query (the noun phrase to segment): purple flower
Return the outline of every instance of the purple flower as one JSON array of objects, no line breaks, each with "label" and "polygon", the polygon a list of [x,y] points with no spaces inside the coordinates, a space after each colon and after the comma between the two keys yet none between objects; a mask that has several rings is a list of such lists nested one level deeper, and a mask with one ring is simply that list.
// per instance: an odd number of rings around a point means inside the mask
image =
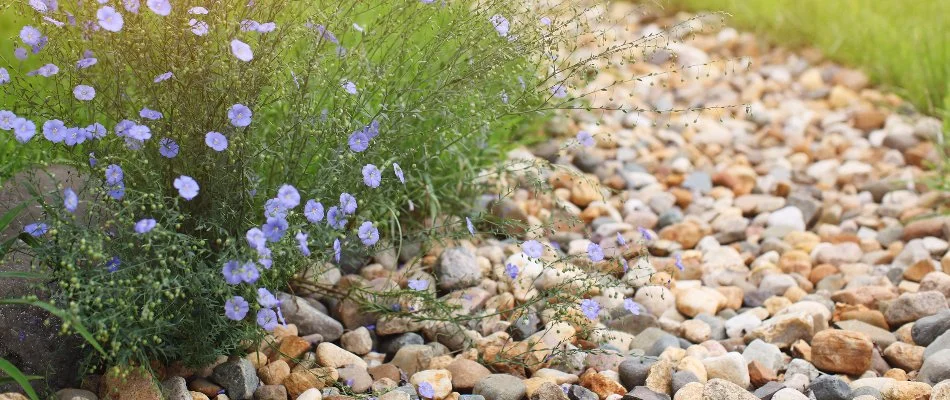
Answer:
[{"label": "purple flower", "polygon": [[558,84],[551,87],[550,90],[552,94],[555,98],[563,98],[567,97],[567,93],[566,89],[563,85],[559,84]]},{"label": "purple flower", "polygon": [[87,57],[88,58],[83,58],[77,61],[76,65],[77,69],[85,69],[90,67],[94,65],[98,62],[97,58]]},{"label": "purple flower", "polygon": [[121,260],[118,256],[114,256],[114,257],[107,262],[106,262],[105,266],[108,272],[112,273],[117,272],[121,264]]},{"label": "purple flower", "polygon": [[336,44],[340,44],[338,40],[333,33],[325,28],[325,26],[320,24],[314,25],[308,22],[307,25],[316,30],[321,34],[322,38]]},{"label": "purple flower", "polygon": [[117,184],[123,181],[124,177],[124,172],[121,167],[115,164],[111,164],[105,169],[106,182],[112,185]]},{"label": "purple flower", "polygon": [[64,191],[64,207],[70,212],[75,212],[78,205],[78,197],[74,191],[70,188],[66,188]]},{"label": "purple flower", "polygon": [[350,81],[346,80],[341,83],[342,88],[348,93],[352,95],[358,94],[357,93],[357,89],[356,84]]},{"label": "purple flower", "polygon": [[626,241],[620,232],[617,232],[617,241],[618,245],[623,246],[627,245],[626,244]]},{"label": "purple flower", "polygon": [[21,30],[19,36],[22,41],[26,44],[30,46],[35,46],[39,44],[43,35],[39,30],[34,27],[30,26],[24,26]]},{"label": "purple flower", "polygon": [[59,73],[59,67],[54,64],[46,64],[38,69],[32,74],[37,74],[44,77],[50,77]]},{"label": "purple flower", "polygon": [[374,119],[368,126],[364,127],[364,131],[367,136],[370,140],[374,139],[379,133],[379,122]]},{"label": "purple flower", "polygon": [[122,137],[127,135],[129,130],[136,126],[135,122],[128,120],[122,120],[116,124],[115,128],[116,135]]},{"label": "purple flower", "polygon": [[178,144],[173,140],[169,138],[162,138],[159,142],[159,152],[162,156],[170,159],[176,157],[178,154],[180,149]]},{"label": "purple flower", "polygon": [[278,324],[277,316],[275,311],[271,309],[260,309],[257,314],[257,324],[265,330],[268,331],[273,331]]},{"label": "purple flower", "polygon": [[298,243],[298,247],[302,254],[307,257],[311,256],[311,252],[308,246],[308,235],[302,232],[298,232],[295,236]]},{"label": "purple flower", "polygon": [[2,85],[10,82],[10,76],[8,72],[5,68],[0,68],[0,85]]},{"label": "purple flower", "polygon": [[596,320],[600,309],[599,303],[592,299],[585,299],[580,302],[580,308],[582,312],[588,319],[592,320]]},{"label": "purple flower", "polygon": [[75,127],[69,127],[66,131],[64,142],[67,146],[74,146],[83,143],[87,139],[87,135],[84,129],[79,128]]},{"label": "purple flower", "polygon": [[366,164],[362,169],[363,181],[365,185],[372,188],[376,188],[380,185],[381,179],[381,172],[375,165],[371,164]]},{"label": "purple flower", "polygon": [[317,223],[323,220],[324,216],[324,209],[323,204],[312,199],[307,201],[304,208],[304,214],[308,221],[312,223]]},{"label": "purple flower", "polygon": [[680,254],[676,254],[675,256],[675,260],[674,264],[677,269],[681,271],[684,271],[685,267],[682,260],[682,256]]},{"label": "purple flower", "polygon": [[259,251],[264,248],[266,244],[266,237],[264,233],[261,229],[257,228],[250,228],[246,233],[245,237],[248,245],[254,249]]},{"label": "purple flower", "polygon": [[[27,50],[23,48],[18,48],[14,50],[14,57],[21,61],[26,60],[28,56]],[[34,75],[36,74],[35,72]]]},{"label": "purple flower", "polygon": [[139,10],[140,5],[139,0],[122,0],[125,9],[130,12],[133,13],[137,14]]},{"label": "purple flower", "polygon": [[418,392],[421,397],[429,399],[434,399],[435,395],[435,391],[432,385],[428,382],[423,382],[418,385]]},{"label": "purple flower", "polygon": [[502,15],[497,14],[490,17],[490,21],[498,33],[500,37],[508,37],[510,25],[508,20]]},{"label": "purple flower", "polygon": [[535,258],[540,258],[543,253],[543,245],[536,240],[529,240],[524,242],[521,246],[522,250],[528,257]]},{"label": "purple flower", "polygon": [[653,238],[652,234],[646,229],[642,227],[637,227],[638,231],[644,240],[652,240]]},{"label": "purple flower", "polygon": [[96,14],[99,26],[105,30],[111,32],[118,32],[123,28],[124,22],[122,15],[117,12],[113,7],[105,6],[98,10]]},{"label": "purple flower", "polygon": [[15,121],[17,117],[13,112],[5,110],[0,111],[0,129],[5,130],[11,130]]},{"label": "purple flower", "polygon": [[259,272],[253,262],[246,262],[242,264],[235,260],[231,260],[226,262],[222,270],[222,274],[224,277],[226,282],[231,285],[236,285],[242,282],[253,284],[259,277]]},{"label": "purple flower", "polygon": [[328,226],[338,230],[344,228],[347,222],[345,215],[338,207],[334,206],[328,210],[326,215],[327,219]]},{"label": "purple flower", "polygon": [[265,211],[264,213],[265,217],[273,217],[286,218],[288,210],[278,198],[269,199],[266,203],[264,207]]},{"label": "purple flower", "polygon": [[227,114],[231,124],[236,127],[245,127],[251,124],[253,114],[250,108],[242,104],[234,104],[229,110]]},{"label": "purple flower", "polygon": [[144,125],[134,125],[126,131],[127,138],[133,139],[139,141],[149,140],[152,137],[150,128]]},{"label": "purple flower", "polygon": [[422,291],[427,289],[429,285],[429,281],[424,279],[408,279],[408,288],[415,291]]},{"label": "purple flower", "polygon": [[153,82],[155,83],[159,83],[172,78],[175,75],[171,72],[166,72],[161,74],[154,78]]},{"label": "purple flower", "polygon": [[191,29],[192,33],[198,36],[205,36],[209,31],[209,25],[204,21],[200,21],[196,19],[192,18],[188,22]]},{"label": "purple flower", "polygon": [[506,275],[510,277],[511,279],[515,279],[518,276],[519,272],[519,268],[515,265],[511,263],[507,263],[505,267],[505,271]]},{"label": "purple flower", "polygon": [[97,160],[94,152],[90,152],[92,153],[89,153],[89,161],[90,167],[95,167],[97,164]]},{"label": "purple flower", "polygon": [[586,147],[591,147],[595,146],[595,142],[593,136],[589,132],[581,130],[578,133],[576,137],[580,144]]},{"label": "purple flower", "polygon": [[589,243],[587,247],[587,252],[590,260],[594,262],[598,262],[604,260],[604,254],[601,246],[595,243]]},{"label": "purple flower", "polygon": [[49,228],[47,224],[38,222],[36,223],[32,223],[25,226],[23,232],[24,232],[34,237],[38,237],[42,236],[47,232]]},{"label": "purple flower", "polygon": [[262,229],[268,241],[272,242],[276,242],[281,239],[288,228],[288,223],[285,219],[278,217],[270,217],[263,226]]},{"label": "purple flower", "polygon": [[100,139],[106,136],[107,132],[106,128],[100,123],[96,122],[86,127],[85,130],[86,133],[90,139]]},{"label": "purple flower", "polygon": [[544,25],[551,25],[552,21],[551,20],[549,17],[541,17],[540,19],[540,23]]},{"label": "purple flower", "polygon": [[48,11],[48,6],[41,0],[29,0],[29,5],[37,11],[41,13],[44,13]]},{"label": "purple flower", "polygon": [[108,195],[115,200],[120,200],[124,197],[125,191],[125,186],[124,182],[118,182],[118,183],[107,186],[108,191]]},{"label": "purple flower", "polygon": [[24,118],[17,118],[13,123],[13,129],[16,140],[21,143],[26,143],[34,136],[36,132],[36,128],[35,124],[31,121]]},{"label": "purple flower", "polygon": [[476,232],[473,224],[469,217],[464,218],[466,221],[466,225],[469,232],[473,237],[476,235]]},{"label": "purple flower", "polygon": [[224,308],[226,317],[235,321],[239,321],[244,319],[249,309],[249,304],[242,296],[235,296],[225,302]]},{"label": "purple flower", "polygon": [[153,110],[147,108],[143,108],[139,113],[140,117],[151,120],[158,120],[163,118],[163,114],[159,111]]},{"label": "purple flower", "polygon": [[344,214],[350,215],[356,212],[358,206],[355,197],[348,193],[343,192],[345,193],[341,193],[339,200],[340,200],[340,208]]},{"label": "purple flower", "polygon": [[258,294],[257,299],[258,304],[263,308],[268,308],[268,309],[276,307],[281,303],[272,292],[265,288],[258,288],[257,291]]},{"label": "purple flower", "polygon": [[372,222],[367,221],[362,223],[358,230],[358,236],[365,246],[373,246],[378,242],[379,238],[379,234],[378,229],[374,226]]},{"label": "purple flower", "polygon": [[255,31],[257,30],[260,24],[256,21],[252,20],[243,20],[240,24],[240,29],[242,32]]},{"label": "purple flower", "polygon": [[198,7],[193,7],[188,10],[188,14],[197,15],[205,15],[209,14],[207,9],[203,7],[197,6]]},{"label": "purple flower", "polygon": [[397,177],[401,183],[405,184],[405,179],[403,171],[399,165],[397,164],[399,163],[393,163],[394,172]]},{"label": "purple flower", "polygon": [[187,200],[191,200],[198,195],[199,190],[199,186],[197,182],[192,178],[188,176],[182,175],[174,180],[173,185],[178,191],[180,196]]},{"label": "purple flower", "polygon": [[300,201],[300,195],[297,189],[293,186],[288,184],[284,184],[279,188],[277,197],[283,206],[288,209],[292,209],[299,205]]},{"label": "purple flower", "polygon": [[160,16],[168,16],[171,12],[172,6],[168,0],[147,0],[146,4],[151,11]]},{"label": "purple flower", "polygon": [[144,234],[149,232],[154,229],[157,224],[156,219],[143,219],[138,221],[135,225],[134,229],[136,233],[140,234]]},{"label": "purple flower", "polygon": [[211,132],[206,133],[205,140],[205,144],[217,152],[220,152],[224,150],[228,147],[228,141],[226,137],[222,134],[218,132],[211,131]]},{"label": "purple flower", "polygon": [[625,258],[621,258],[621,263],[623,272],[625,273],[627,272],[629,268],[627,260]]},{"label": "purple flower", "polygon": [[241,61],[247,62],[252,61],[254,57],[253,52],[248,44],[236,39],[233,39],[230,44],[231,50],[233,55]]},{"label": "purple flower", "polygon": [[628,298],[624,300],[624,308],[630,312],[634,315],[640,315],[641,311],[641,306],[632,299]]},{"label": "purple flower", "polygon": [[335,239],[333,244],[334,256],[336,262],[339,262],[341,257],[342,249],[339,239]]},{"label": "purple flower", "polygon": [[48,140],[53,143],[58,143],[63,142],[66,138],[67,133],[68,130],[62,121],[58,120],[49,120],[44,123],[43,127],[43,131],[44,137]]},{"label": "purple flower", "polygon": [[351,134],[348,140],[348,144],[351,150],[358,153],[364,151],[368,148],[370,140],[363,130],[358,130]]}]

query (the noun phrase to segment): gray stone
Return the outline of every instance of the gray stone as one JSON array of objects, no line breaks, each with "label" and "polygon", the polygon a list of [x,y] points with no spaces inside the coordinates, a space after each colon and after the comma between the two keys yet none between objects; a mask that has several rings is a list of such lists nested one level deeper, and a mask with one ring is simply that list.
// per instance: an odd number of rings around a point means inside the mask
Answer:
[{"label": "gray stone", "polygon": [[506,374],[492,374],[480,380],[475,386],[472,393],[484,396],[486,400],[521,400],[526,395],[526,388],[522,380],[514,376]]},{"label": "gray stone", "polygon": [[687,175],[681,186],[687,189],[695,191],[704,194],[710,192],[713,186],[711,177],[708,173],[700,171],[696,171]]},{"label": "gray stone", "polygon": [[715,378],[707,381],[703,388],[702,399],[705,400],[758,400],[754,395],[741,386],[727,380]]},{"label": "gray stone", "polygon": [[687,341],[668,334],[658,338],[646,351],[644,355],[655,357],[657,357],[661,354],[668,348],[681,348],[684,343],[688,346],[692,344]]},{"label": "gray stone", "polygon": [[452,290],[476,285],[482,278],[482,274],[481,269],[478,264],[474,253],[470,250],[464,247],[452,247],[444,250],[440,256],[439,260],[436,267],[436,273],[439,279],[439,288],[443,290]]},{"label": "gray stone", "polygon": [[631,343],[630,348],[642,350],[646,352],[650,350],[654,345],[662,340],[665,343],[673,343],[673,345],[678,346],[678,341],[676,337],[656,327],[649,327],[638,334]]},{"label": "gray stone", "polygon": [[722,340],[726,339],[727,335],[726,334],[725,321],[719,317],[715,316],[705,313],[700,313],[694,318],[702,321],[709,325],[711,329],[711,339],[716,340]]},{"label": "gray stone", "polygon": [[786,376],[789,376],[793,374],[801,374],[807,377],[809,381],[813,380],[818,377],[819,373],[818,369],[812,364],[806,360],[797,358],[791,361],[788,365],[786,371]]},{"label": "gray stone", "polygon": [[[475,394],[463,394],[459,396],[459,400],[486,400],[484,396]],[[575,399],[570,399],[573,400]]]},{"label": "gray stone", "polygon": [[756,289],[745,292],[743,298],[743,306],[748,307],[759,307],[764,305],[765,300],[772,297],[772,293],[762,290]]},{"label": "gray stone", "polygon": [[620,363],[618,370],[622,386],[630,388],[644,385],[651,366],[656,363],[656,359],[643,357],[628,359]]},{"label": "gray stone", "polygon": [[588,150],[583,150],[576,153],[573,162],[581,171],[588,173],[593,173],[604,161],[604,157],[596,151]]},{"label": "gray stone", "polygon": [[889,325],[893,327],[899,326],[905,323],[915,321],[924,317],[936,314],[948,308],[946,299],[941,293],[934,291],[925,291],[927,292],[909,293],[905,293],[901,295],[895,300],[891,304],[886,310],[885,317]]},{"label": "gray stone", "polygon": [[771,400],[774,394],[783,389],[787,387],[783,384],[778,382],[773,381],[769,381],[764,385],[755,390],[753,394],[760,399],[765,400]]},{"label": "gray stone", "polygon": [[684,386],[689,383],[694,382],[700,382],[698,377],[692,372],[688,371],[678,371],[673,373],[672,380],[672,387],[673,393],[677,392]]},{"label": "gray stone", "polygon": [[912,337],[916,345],[927,346],[933,342],[938,336],[945,332],[950,331],[950,310],[945,310],[936,314],[922,318],[916,321],[912,327]]},{"label": "gray stone", "polygon": [[174,376],[162,381],[161,386],[162,394],[166,400],[190,400],[192,399],[185,379],[179,376]]},{"label": "gray stone", "polygon": [[950,349],[950,331],[946,331],[939,336],[932,342],[926,346],[924,353],[924,360],[941,351]]},{"label": "gray stone", "polygon": [[924,362],[918,374],[918,380],[932,385],[945,380],[950,380],[950,349],[946,349],[935,353],[925,358]]},{"label": "gray stone", "polygon": [[381,337],[379,341],[379,351],[389,356],[390,358],[397,353],[400,348],[407,345],[421,345],[425,344],[424,338],[419,334],[411,332],[401,334]]},{"label": "gray stone", "polygon": [[599,400],[599,396],[595,393],[584,387],[579,385],[571,385],[567,391],[567,395],[570,400]]},{"label": "gray stone", "polygon": [[227,395],[233,400],[246,400],[252,398],[256,389],[260,383],[253,365],[250,361],[243,358],[228,361],[214,368],[211,379],[226,390]]},{"label": "gray stone", "polygon": [[330,342],[335,341],[342,336],[344,329],[341,323],[314,307],[307,301],[303,298],[284,293],[278,293],[278,298],[281,302],[280,308],[287,323],[291,323],[297,326],[300,336],[304,336],[314,334],[320,334],[324,341]]},{"label": "gray stone", "polygon": [[507,331],[514,340],[520,341],[525,339],[538,331],[538,327],[541,321],[536,312],[532,311],[529,311],[523,314],[510,325]]},{"label": "gray stone", "polygon": [[853,389],[851,393],[851,399],[856,398],[859,396],[870,396],[879,400],[883,400],[883,396],[881,392],[877,389],[873,387],[869,386],[864,386]]},{"label": "gray stone", "polygon": [[353,392],[358,393],[363,393],[370,389],[373,381],[366,368],[355,365],[350,365],[341,368],[337,368],[340,380],[350,387]]},{"label": "gray stone", "polygon": [[[263,385],[258,387],[254,394],[254,400],[286,400],[288,396],[286,388],[282,385]],[[189,400],[191,397],[189,394]]]},{"label": "gray stone", "polygon": [[797,192],[791,195],[787,198],[787,205],[798,208],[802,213],[806,226],[813,226],[821,214],[822,206],[821,202],[817,201],[806,194]]},{"label": "gray stone", "polygon": [[684,218],[683,212],[678,208],[674,207],[662,212],[659,216],[655,230],[659,230],[667,226],[675,224],[682,221]]},{"label": "gray stone", "polygon": [[641,313],[638,315],[633,315],[626,311],[618,308],[624,312],[624,316],[614,319],[608,322],[608,326],[612,329],[635,335],[638,335],[645,330],[649,328],[658,328],[657,318],[651,314],[645,313]]},{"label": "gray stone", "polygon": [[867,335],[871,339],[873,343],[877,345],[882,349],[886,348],[891,344],[897,341],[897,336],[887,330],[867,323],[859,320],[846,320],[836,322],[834,325],[841,329],[863,333]]},{"label": "gray stone", "polygon": [[851,393],[851,388],[847,383],[833,375],[821,375],[812,381],[808,389],[814,394],[816,398],[824,400],[849,400]]},{"label": "gray stone", "polygon": [[773,371],[779,371],[784,369],[784,356],[780,349],[776,346],[765,342],[757,338],[747,345],[742,355],[748,364],[753,361],[757,361],[766,367]]},{"label": "gray stone", "polygon": [[670,396],[664,393],[659,393],[655,392],[644,386],[638,386],[628,393],[623,396],[621,400],[671,400]]}]

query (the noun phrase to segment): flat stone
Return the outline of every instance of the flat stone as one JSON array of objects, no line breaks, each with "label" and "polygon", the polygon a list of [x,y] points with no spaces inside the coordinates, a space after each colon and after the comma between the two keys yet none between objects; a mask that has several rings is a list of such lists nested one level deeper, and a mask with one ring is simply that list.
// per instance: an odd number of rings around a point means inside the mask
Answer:
[{"label": "flat stone", "polygon": [[939,382],[950,380],[950,349],[945,349],[925,357],[924,362],[918,374],[918,379],[923,382],[933,385]]},{"label": "flat stone", "polygon": [[885,316],[890,326],[899,326],[940,312],[948,309],[947,300],[941,293],[934,291],[911,293],[905,293],[899,296],[887,309]]},{"label": "flat stone", "polygon": [[278,293],[278,298],[281,302],[281,310],[284,317],[288,323],[296,325],[299,331],[300,336],[304,336],[314,334],[318,334],[322,336],[323,340],[332,342],[340,338],[343,333],[343,325],[328,315],[315,308],[304,299],[300,297],[294,296],[284,293]]},{"label": "flat stone", "polygon": [[485,377],[491,375],[491,371],[478,362],[460,358],[451,362],[446,368],[451,373],[452,387],[457,390],[469,390],[474,388],[475,384]]},{"label": "flat stone", "polygon": [[753,394],[745,390],[745,388],[730,381],[722,379],[712,378],[704,386],[702,396],[702,400],[759,400]]},{"label": "flat stone", "polygon": [[247,359],[241,358],[242,359],[230,360],[214,368],[211,378],[214,382],[223,387],[230,398],[237,400],[241,400],[250,399],[253,395],[260,382],[253,365]]},{"label": "flat stone", "polygon": [[709,357],[702,360],[707,372],[709,380],[723,379],[744,388],[750,387],[750,381],[747,363],[740,353],[731,352],[724,355],[715,357]]},{"label": "flat stone", "polygon": [[522,380],[511,375],[503,374],[492,374],[481,379],[474,387],[472,393],[479,395],[484,396],[485,400],[520,400],[525,396],[526,388]]},{"label": "flat stone", "polygon": [[845,320],[836,322],[834,325],[843,330],[858,332],[862,333],[868,336],[874,344],[882,348],[884,348],[897,341],[897,337],[889,331],[859,320]]}]

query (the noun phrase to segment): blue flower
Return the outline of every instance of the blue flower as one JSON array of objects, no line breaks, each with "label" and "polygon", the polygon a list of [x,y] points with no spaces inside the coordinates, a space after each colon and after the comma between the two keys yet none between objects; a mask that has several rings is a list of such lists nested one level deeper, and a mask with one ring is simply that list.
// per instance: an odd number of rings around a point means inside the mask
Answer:
[{"label": "blue flower", "polygon": [[173,181],[173,185],[178,191],[180,196],[187,200],[191,200],[198,195],[199,190],[199,186],[197,182],[192,178],[188,176],[183,175]]},{"label": "blue flower", "polygon": [[381,179],[381,172],[375,165],[371,164],[366,164],[362,169],[363,181],[365,185],[372,188],[376,188],[380,185]]},{"label": "blue flower", "polygon": [[324,25],[319,24],[315,25],[308,23],[309,26],[316,30],[321,34],[322,38],[336,44],[340,44],[338,40],[333,33],[326,29]]},{"label": "blue flower", "polygon": [[369,246],[373,246],[378,242],[379,238],[379,234],[378,229],[374,226],[372,222],[367,221],[362,223],[358,230],[358,236],[361,240],[364,245]]},{"label": "blue flower", "polygon": [[122,0],[122,2],[126,10],[133,13],[137,14],[139,10],[140,5],[139,0]]},{"label": "blue flower", "polygon": [[105,127],[100,123],[96,122],[86,127],[85,130],[89,138],[94,139],[102,139],[107,135],[107,131]]},{"label": "blue flower", "polygon": [[204,21],[200,21],[196,19],[191,18],[188,23],[191,29],[192,33],[198,36],[205,36],[209,31],[209,25]]},{"label": "blue flower", "polygon": [[380,128],[380,125],[378,121],[374,119],[369,125],[364,128],[364,131],[369,139],[371,140],[378,136]]},{"label": "blue flower", "polygon": [[43,235],[47,232],[49,228],[47,224],[38,222],[36,223],[32,223],[25,226],[23,232],[24,232],[34,237],[38,237]]},{"label": "blue flower", "polygon": [[116,200],[120,200],[124,197],[125,191],[125,186],[124,182],[118,182],[118,183],[107,186],[108,191],[108,195],[112,198]]},{"label": "blue flower", "polygon": [[556,84],[550,88],[550,90],[552,94],[555,98],[563,98],[567,97],[567,92],[565,86],[561,84]]},{"label": "blue flower", "polygon": [[94,88],[90,86],[86,85],[77,85],[73,90],[74,97],[78,100],[83,101],[90,101],[95,98],[96,92]]},{"label": "blue flower", "polygon": [[180,149],[178,144],[173,140],[169,138],[162,138],[159,142],[159,152],[162,156],[170,159],[176,157],[178,154]]},{"label": "blue flower", "polygon": [[288,184],[284,184],[279,188],[278,193],[278,198],[284,207],[288,209],[292,209],[299,205],[300,201],[300,195],[297,189],[293,186]]},{"label": "blue flower", "polygon": [[252,121],[253,112],[246,106],[242,104],[234,104],[228,111],[227,115],[229,119],[231,124],[236,127],[246,127],[250,125]]},{"label": "blue flower", "polygon": [[422,291],[427,289],[429,285],[429,281],[424,279],[408,279],[408,288],[415,291]]},{"label": "blue flower", "polygon": [[585,299],[580,302],[580,308],[582,312],[588,319],[592,320],[596,320],[600,310],[600,304],[594,300],[590,299]]},{"label": "blue flower", "polygon": [[258,288],[257,291],[258,294],[257,299],[258,304],[263,308],[267,308],[268,309],[277,307],[281,303],[272,292],[265,288]]},{"label": "blue flower", "polygon": [[644,240],[652,240],[653,238],[652,234],[646,229],[642,227],[637,227],[638,231]]},{"label": "blue flower", "polygon": [[99,61],[95,58],[91,57],[86,57],[88,58],[83,58],[77,61],[76,65],[77,69],[85,69],[95,65]]},{"label": "blue flower", "polygon": [[107,262],[106,262],[105,266],[108,272],[112,273],[117,272],[121,264],[121,260],[118,256],[114,256]]},{"label": "blue flower", "polygon": [[143,108],[139,113],[140,117],[151,120],[158,120],[164,117],[161,112],[147,108]]},{"label": "blue flower", "polygon": [[70,188],[66,188],[64,191],[64,207],[70,212],[75,212],[78,205],[78,197],[74,191]]},{"label": "blue flower", "polygon": [[249,304],[242,296],[235,296],[225,302],[224,308],[226,317],[235,321],[239,321],[244,319],[249,309]]},{"label": "blue flower", "polygon": [[341,85],[346,92],[352,95],[358,94],[357,93],[357,89],[356,84],[350,81],[345,81],[341,83]]},{"label": "blue flower", "polygon": [[681,271],[684,271],[685,267],[683,263],[681,254],[676,254],[675,256],[675,260],[674,264],[677,269]]},{"label": "blue flower", "polygon": [[621,258],[621,263],[623,272],[625,273],[627,272],[629,268],[627,260],[625,258]]},{"label": "blue flower", "polygon": [[432,385],[428,382],[421,382],[418,386],[418,392],[421,397],[429,399],[435,399],[435,391]]},{"label": "blue flower", "polygon": [[333,205],[327,212],[326,216],[328,225],[332,228],[339,230],[344,228],[347,222],[345,218],[345,214],[337,207]]},{"label": "blue flower", "polygon": [[586,147],[591,147],[595,146],[595,142],[593,136],[587,131],[582,130],[578,132],[578,133],[576,138],[580,144]]},{"label": "blue flower", "polygon": [[84,130],[79,128],[73,127],[68,127],[66,130],[66,134],[63,142],[68,146],[74,146],[81,143],[85,142],[87,136]]},{"label": "blue flower", "polygon": [[255,31],[258,29],[259,25],[260,24],[256,21],[250,20],[243,20],[240,24],[240,28],[242,32]]},{"label": "blue flower", "polygon": [[231,41],[230,45],[232,53],[235,57],[241,61],[246,62],[250,62],[254,58],[252,50],[249,45],[239,40],[235,39]]},{"label": "blue flower", "polygon": [[544,25],[551,25],[552,22],[550,18],[545,16],[540,18],[540,23]]},{"label": "blue flower", "polygon": [[54,64],[46,64],[37,69],[37,70],[27,74],[28,75],[39,75],[45,77],[50,77],[59,73],[59,67]]},{"label": "blue flower", "polygon": [[589,243],[587,247],[587,251],[589,259],[594,262],[598,262],[604,260],[604,254],[601,246],[595,243]]},{"label": "blue flower", "polygon": [[[28,54],[26,49],[21,47],[14,50],[14,55],[18,60],[23,61],[27,59],[28,55]],[[32,74],[36,76],[36,73]],[[28,74],[28,76],[33,76],[29,74]]]},{"label": "blue flower", "polygon": [[473,238],[476,234],[476,232],[473,224],[469,217],[465,217],[466,223],[466,225],[469,232]]},{"label": "blue flower", "polygon": [[308,246],[308,235],[302,232],[298,232],[295,236],[298,243],[298,247],[302,254],[307,257],[311,256],[311,252]]},{"label": "blue flower", "polygon": [[209,147],[218,152],[225,150],[228,146],[228,140],[222,133],[212,131],[205,134],[205,142]]},{"label": "blue flower", "polygon": [[264,233],[261,229],[257,228],[250,228],[246,233],[245,237],[247,242],[250,247],[254,249],[259,251],[266,247],[266,237]]},{"label": "blue flower", "polygon": [[151,132],[150,128],[144,125],[134,125],[126,131],[127,138],[136,140],[137,141],[142,141],[147,140],[151,138]]},{"label": "blue flower", "polygon": [[273,198],[268,200],[265,204],[264,209],[265,210],[264,215],[268,218],[273,217],[286,218],[287,214],[289,210],[285,207],[281,200],[277,198]]},{"label": "blue flower", "polygon": [[30,26],[24,26],[21,30],[19,36],[22,41],[26,44],[30,46],[35,46],[39,44],[41,39],[43,35],[37,28]]},{"label": "blue flower", "polygon": [[356,198],[349,193],[341,193],[339,200],[340,200],[340,208],[344,214],[351,215],[355,213],[358,207]]},{"label": "blue flower", "polygon": [[620,232],[617,232],[617,241],[618,245],[623,246],[627,245],[626,244],[626,241]]},{"label": "blue flower", "polygon": [[17,117],[13,112],[5,110],[0,110],[0,129],[5,130],[11,130],[15,121]]},{"label": "blue flower", "polygon": [[342,248],[339,239],[335,239],[333,244],[334,256],[336,262],[339,262],[341,257]]},{"label": "blue flower", "polygon": [[0,85],[2,85],[10,82],[10,76],[8,71],[4,68],[0,68]]},{"label": "blue flower", "polygon": [[155,83],[159,83],[172,78],[175,75],[171,72],[165,72],[155,77],[153,81]]},{"label": "blue flower", "polygon": [[321,203],[311,199],[305,205],[304,210],[304,214],[308,221],[312,223],[317,223],[323,220],[324,216],[324,207]]},{"label": "blue flower", "polygon": [[259,272],[253,262],[246,262],[242,264],[235,260],[231,260],[226,262],[222,270],[222,273],[227,283],[231,285],[236,285],[242,282],[253,284],[259,279]]},{"label": "blue flower", "polygon": [[100,27],[109,32],[119,32],[123,27],[124,21],[122,15],[117,12],[113,7],[105,6],[97,10],[96,16]]},{"label": "blue flower", "polygon": [[46,3],[42,0],[29,0],[29,5],[37,11],[41,13],[45,13],[48,11],[48,7]]},{"label": "blue flower", "polygon": [[624,308],[630,312],[634,315],[640,315],[641,311],[641,306],[632,299],[628,298],[624,300]]},{"label": "blue flower", "polygon": [[53,143],[58,143],[63,142],[66,138],[67,133],[68,130],[62,121],[58,120],[48,120],[43,125],[43,131],[44,137],[48,140]]},{"label": "blue flower", "polygon": [[263,227],[261,228],[269,242],[276,242],[281,239],[288,228],[288,222],[284,218],[276,217],[269,217]]},{"label": "blue flower", "polygon": [[535,258],[540,258],[543,253],[543,245],[536,240],[529,240],[524,242],[521,246],[522,250],[528,257]]},{"label": "blue flower", "polygon": [[140,234],[144,234],[149,232],[156,227],[157,223],[155,219],[143,219],[138,221],[135,225],[134,229],[136,233]]},{"label": "blue flower", "polygon": [[399,165],[398,163],[393,163],[394,172],[397,177],[401,183],[405,184],[405,179],[403,171]]},{"label": "blue flower", "polygon": [[272,32],[276,30],[277,26],[275,22],[269,22],[265,23],[260,23],[258,26],[256,31],[259,33],[268,33]]},{"label": "blue flower", "polygon": [[36,128],[35,124],[31,121],[23,118],[17,118],[13,124],[13,129],[16,140],[21,143],[25,143],[29,141],[36,133]]},{"label": "blue flower", "polygon": [[147,0],[146,5],[156,14],[160,16],[167,16],[171,13],[172,7],[168,0]]},{"label": "blue flower", "polygon": [[510,277],[511,279],[515,279],[518,276],[519,272],[519,268],[515,265],[511,263],[507,263],[505,267],[505,271],[506,275]]},{"label": "blue flower", "polygon": [[130,130],[137,125],[135,122],[128,120],[122,120],[117,123],[114,129],[117,136],[123,137],[127,135]]},{"label": "blue flower", "polygon": [[121,167],[115,164],[111,164],[105,169],[106,182],[107,184],[114,185],[119,183],[123,181],[124,177],[124,173]]},{"label": "blue flower", "polygon": [[508,37],[510,26],[509,21],[502,15],[497,14],[490,17],[490,21],[498,33],[500,37]]},{"label": "blue flower", "polygon": [[348,144],[351,150],[358,153],[364,151],[368,148],[370,140],[363,130],[358,130],[351,134],[348,140]]},{"label": "blue flower", "polygon": [[260,309],[257,314],[257,324],[265,330],[268,331],[273,331],[277,327],[278,323],[277,315],[275,311],[271,309]]}]

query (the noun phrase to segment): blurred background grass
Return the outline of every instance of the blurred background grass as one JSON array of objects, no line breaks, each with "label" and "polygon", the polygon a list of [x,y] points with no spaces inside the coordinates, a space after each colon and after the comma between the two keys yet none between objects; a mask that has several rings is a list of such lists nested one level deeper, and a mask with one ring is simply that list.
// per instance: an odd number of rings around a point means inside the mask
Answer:
[{"label": "blurred background grass", "polygon": [[828,58],[862,69],[875,82],[911,101],[920,111],[950,119],[950,29],[950,1],[943,0],[666,0],[662,3],[674,10],[703,11],[723,11],[733,15],[728,23],[738,28],[759,33],[776,44],[788,46],[813,46],[823,51]]}]

